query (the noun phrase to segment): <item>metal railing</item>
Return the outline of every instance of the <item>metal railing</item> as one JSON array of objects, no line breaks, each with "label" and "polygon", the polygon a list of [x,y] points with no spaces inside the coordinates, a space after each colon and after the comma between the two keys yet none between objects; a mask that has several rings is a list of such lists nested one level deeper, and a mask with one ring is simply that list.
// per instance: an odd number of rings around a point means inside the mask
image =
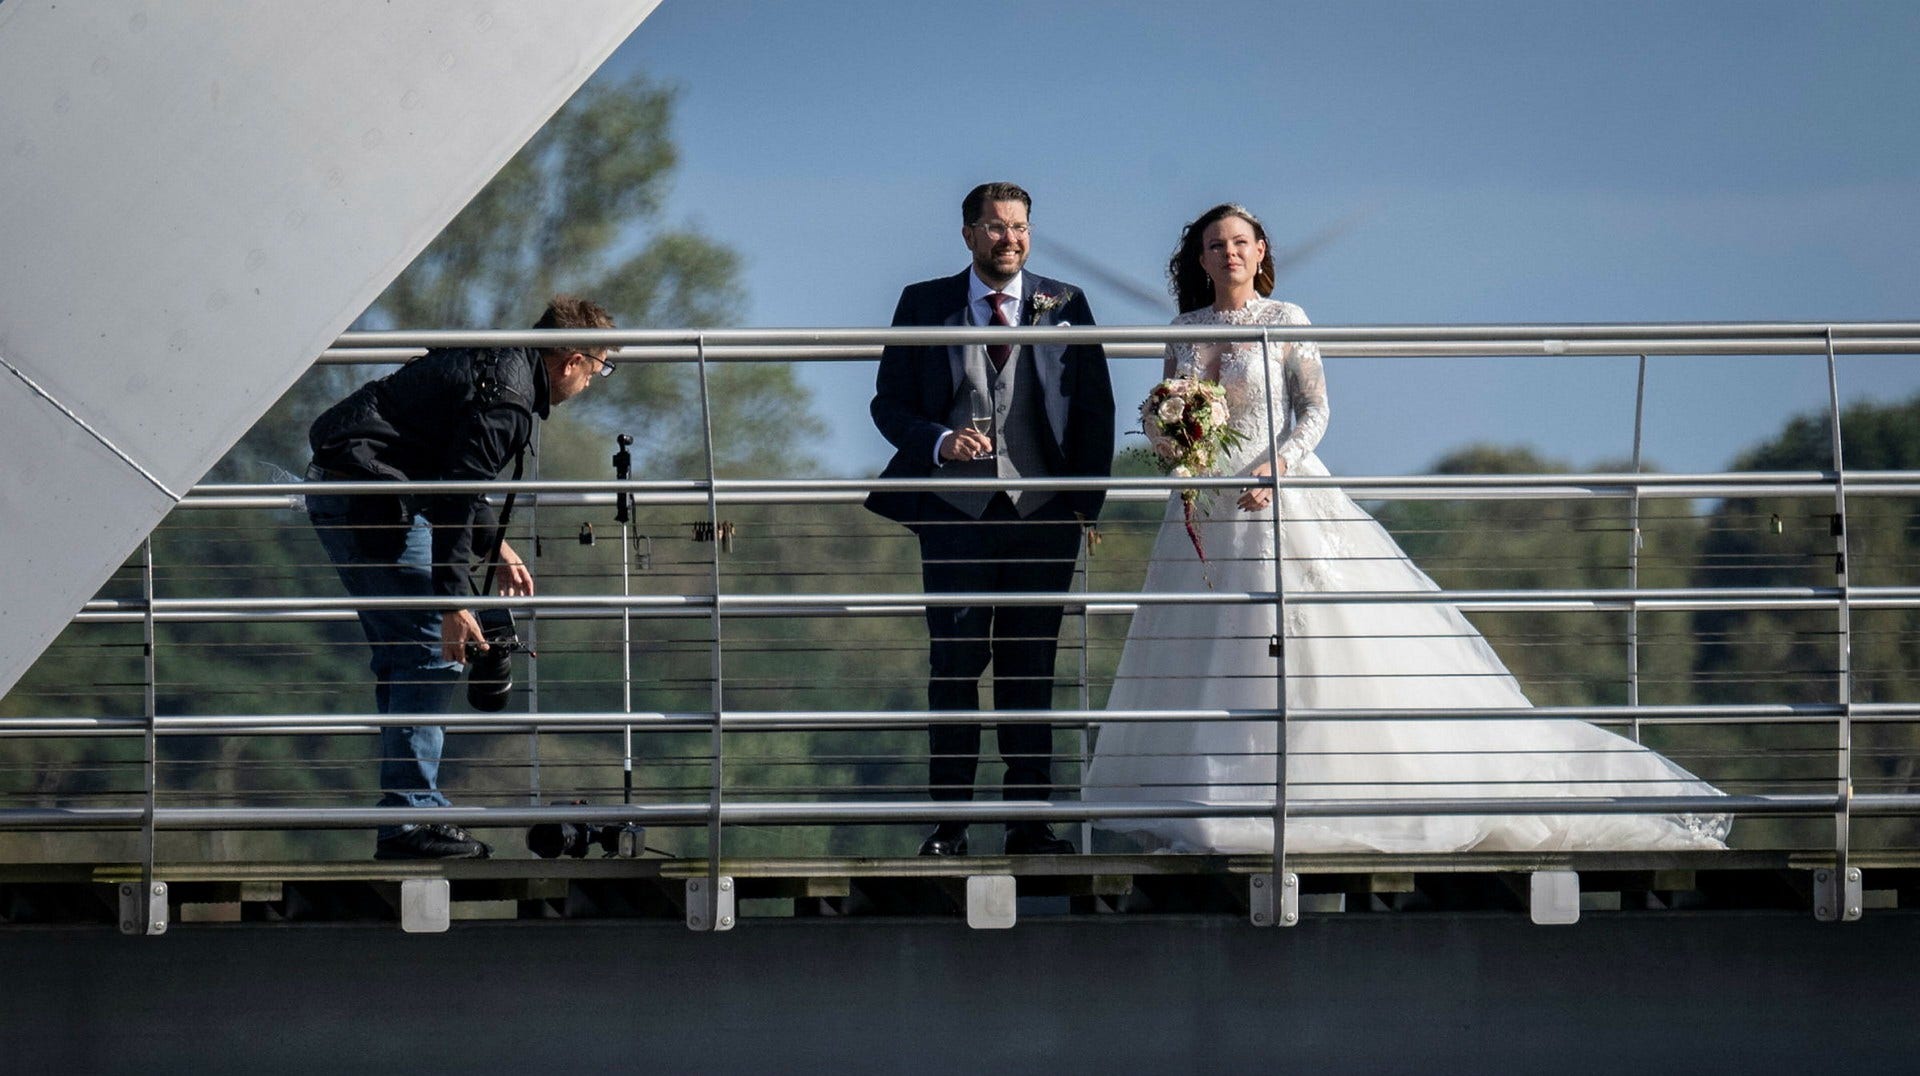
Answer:
[{"label": "metal railing", "polygon": [[[140,626],[139,715],[26,713],[0,719],[7,742],[132,741],[142,745],[135,800],[93,806],[46,782],[0,797],[0,830],[135,830],[145,877],[153,877],[160,833],[359,828],[410,820],[511,827],[560,820],[699,828],[714,893],[730,828],[919,823],[947,820],[1084,822],[1147,818],[1271,819],[1273,894],[1290,889],[1285,820],[1396,816],[1678,814],[1831,818],[1832,871],[1819,898],[1824,919],[1859,915],[1846,883],[1858,820],[1920,816],[1918,793],[1856,790],[1862,727],[1897,731],[1920,719],[1920,696],[1861,702],[1853,651],[1857,615],[1920,609],[1920,572],[1863,586],[1848,523],[1862,501],[1920,497],[1920,472],[1847,471],[1841,458],[1842,411],[1837,369],[1840,356],[1920,353],[1920,323],[1340,327],[1190,327],[347,333],[322,364],[397,362],[427,346],[619,345],[618,363],[691,364],[696,372],[705,473],[676,479],[381,483],[377,492],[518,492],[526,504],[565,510],[631,507],[635,520],[620,519],[618,586],[596,577],[566,593],[525,598],[373,599],[303,595],[164,595],[152,538],[140,557],[138,595],[103,593],[74,618],[77,632]],[[897,589],[810,589],[790,573],[729,566],[727,512],[804,513],[840,512],[826,532],[808,537],[825,549],[865,527],[865,541],[905,543],[905,534],[853,508],[871,489],[1108,489],[1116,507],[1162,503],[1173,489],[1244,489],[1251,480],[1149,478],[925,481],[817,478],[721,479],[715,463],[711,367],[730,362],[870,361],[884,343],[1105,343],[1114,358],[1158,356],[1163,342],[1248,343],[1272,354],[1291,341],[1313,341],[1327,357],[1640,355],[1630,473],[1289,477],[1257,481],[1286,490],[1338,489],[1373,504],[1619,505],[1623,585],[1456,587],[1434,591],[1219,591],[1155,593],[1093,585],[1122,575],[1084,555],[1069,593],[923,594],[910,576]],[[572,658],[612,667],[618,707],[546,709],[543,699],[566,688],[549,677],[527,693],[527,713],[448,715],[450,731],[529,734],[525,789],[495,782],[492,805],[426,809],[195,803],[192,788],[168,788],[168,744],[242,738],[355,737],[417,717],[321,712],[162,713],[173,633],[241,626],[309,633],[304,644],[352,651],[365,645],[347,634],[311,639],[365,608],[514,608],[551,632],[619,620],[618,654],[576,639]],[[732,698],[753,692],[753,662],[781,656],[775,636],[736,636],[733,626],[874,623],[892,634],[872,641],[900,677],[914,676],[897,632],[930,605],[1060,605],[1069,611],[1073,709],[985,714],[987,722],[1039,721],[1074,731],[1137,722],[1273,722],[1276,732],[1271,797],[1168,800],[930,803],[901,783],[793,785],[728,777],[759,766],[820,764],[817,759],[742,754],[735,739],[766,734],[882,734],[981,721],[982,714],[894,705],[747,708]],[[1103,711],[1094,705],[1117,631],[1095,632],[1160,604],[1271,606],[1280,626],[1293,608],[1367,605],[1442,605],[1477,614],[1622,614],[1620,702],[1589,701],[1510,709],[1375,710],[1290,706],[1286,661],[1273,662],[1276,708]],[[1795,729],[1798,739],[1733,743],[1717,761],[1757,755],[1788,763],[1773,777],[1727,779],[1761,788],[1716,796],[1632,795],[1304,797],[1288,787],[1286,747],[1293,722],[1572,720],[1623,726],[1637,742],[1649,730]],[[1832,466],[1814,471],[1662,475],[1639,473],[1647,355],[1808,354],[1826,362]],[[1793,585],[1645,585],[1647,525],[1691,518],[1693,501],[1790,503],[1833,535],[1830,571],[1801,556]],[[1775,614],[1795,646],[1832,647],[1833,661],[1780,684],[1751,683],[1756,700],[1645,703],[1648,657],[1660,648],[1646,621],[1682,613]],[[360,483],[209,484],[192,490],[168,525],[190,527],[210,512],[275,517],[310,493],[374,493]],[[624,803],[541,805],[583,790],[554,777],[581,762],[542,755],[553,737],[619,734]],[[636,625],[657,630],[646,645],[706,656],[706,671],[665,689],[678,705],[635,706],[634,689],[656,689],[647,662],[636,663]],[[634,561],[643,529],[663,547],[690,523],[697,552],[636,593]],[[637,754],[634,736],[681,737],[670,765]],[[1917,739],[1875,748],[1909,771],[1920,753]],[[832,765],[898,768],[911,762],[857,753]],[[647,771],[677,774],[665,790],[634,779],[637,757]],[[542,578],[540,547],[562,537],[536,523],[531,543]],[[187,755],[190,778],[223,764]],[[1271,538],[1283,561],[1289,554],[1277,512]],[[900,682],[859,693],[899,699]],[[831,632],[799,639],[827,647],[843,640]],[[1807,616],[1832,618],[1829,628],[1803,629]],[[1792,763],[1833,764],[1822,778]],[[326,797],[365,797],[357,782]],[[1087,758],[1084,741],[1056,764]],[[826,574],[831,580],[860,574],[856,564]],[[1806,739],[1807,728],[1828,730],[1825,744]],[[1277,430],[1285,403],[1268,399]],[[1291,922],[1282,903],[1268,921]]]}]

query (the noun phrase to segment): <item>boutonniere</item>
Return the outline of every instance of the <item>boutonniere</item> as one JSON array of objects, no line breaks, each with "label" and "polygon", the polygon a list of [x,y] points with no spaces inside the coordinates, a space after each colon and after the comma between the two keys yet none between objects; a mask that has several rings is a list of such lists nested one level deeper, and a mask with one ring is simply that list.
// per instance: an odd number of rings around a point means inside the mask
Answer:
[{"label": "boutonniere", "polygon": [[1059,294],[1053,293],[1034,293],[1029,300],[1036,320],[1042,315],[1055,310],[1065,305],[1070,297],[1070,293]]}]

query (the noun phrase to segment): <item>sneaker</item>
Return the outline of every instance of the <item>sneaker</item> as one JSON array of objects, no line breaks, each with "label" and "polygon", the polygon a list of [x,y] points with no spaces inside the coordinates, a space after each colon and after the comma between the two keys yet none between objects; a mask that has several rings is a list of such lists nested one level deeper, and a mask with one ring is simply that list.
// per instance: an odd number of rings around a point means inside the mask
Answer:
[{"label": "sneaker", "polygon": [[490,857],[490,846],[472,837],[460,827],[448,824],[407,826],[396,834],[378,839],[374,859],[379,860],[428,859],[485,859]]}]

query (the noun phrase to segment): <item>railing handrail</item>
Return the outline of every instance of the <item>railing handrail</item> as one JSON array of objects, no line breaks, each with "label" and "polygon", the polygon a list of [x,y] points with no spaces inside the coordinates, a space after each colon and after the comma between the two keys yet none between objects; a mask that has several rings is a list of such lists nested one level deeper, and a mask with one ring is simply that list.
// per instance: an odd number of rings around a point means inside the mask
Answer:
[{"label": "railing handrail", "polygon": [[[1849,816],[1920,815],[1920,794],[1853,791],[1846,779],[1818,791],[1719,796],[1420,796],[1343,800],[1276,790],[1276,799],[1110,803],[763,802],[742,797],[768,794],[721,781],[721,733],[899,729],[979,722],[978,711],[874,710],[745,710],[723,704],[717,689],[712,709],[447,715],[449,729],[496,732],[644,730],[711,734],[711,786],[704,801],[604,807],[484,807],[405,810],[346,807],[184,807],[157,805],[149,772],[146,807],[0,809],[0,828],[122,828],[156,830],[361,827],[404,820],[511,826],[547,820],[635,821],[709,826],[709,877],[716,880],[721,825],[942,821],[946,819],[1080,821],[1097,818],[1271,817],[1312,818],[1376,815],[1677,813],[1840,817],[1842,861]],[[765,328],[351,332],[320,357],[322,363],[394,363],[430,347],[617,346],[616,362],[719,362],[872,361],[886,345],[1105,344],[1112,358],[1156,359],[1167,342],[1230,341],[1271,346],[1308,340],[1335,357],[1582,356],[1671,354],[1812,355],[1833,355],[1920,354],[1920,321],[1424,325]],[[1727,610],[1850,610],[1920,608],[1920,586],[1817,585],[1705,587],[1579,587],[1413,591],[1073,591],[1066,593],[745,593],[723,587],[716,547],[711,594],[609,594],[442,598],[96,598],[75,619],[89,623],[158,623],[345,620],[366,609],[507,608],[537,612],[541,618],[711,618],[718,685],[722,621],[738,617],[907,616],[937,605],[1056,604],[1084,618],[1166,604],[1310,606],[1443,603],[1463,611],[1633,612]],[[699,479],[202,483],[179,502],[182,509],[287,509],[311,494],[521,494],[525,504],[700,506],[704,522],[717,528],[721,504],[854,504],[874,490],[1103,489],[1117,501],[1151,501],[1185,489],[1341,490],[1367,501],[1834,498],[1835,532],[1844,534],[1847,499],[1920,496],[1920,470],[1814,470],[1661,474],[1609,471],[1545,474],[1283,476],[1277,479],[1148,477],[1027,479],[717,478],[708,470]],[[1613,725],[1760,724],[1848,727],[1920,719],[1920,702],[1867,703],[1864,702],[1426,708],[1413,712],[1285,705],[1278,709],[1090,710],[995,712],[990,721],[1084,728],[1104,723],[1249,722],[1290,722],[1580,720]],[[156,736],[354,734],[418,721],[417,715],[277,714],[162,715],[151,698],[157,677],[147,674],[147,715],[139,718],[27,717],[0,719],[0,737],[144,736],[151,767]],[[1273,885],[1280,886],[1285,856],[1276,842]],[[703,391],[698,407],[709,432],[711,417]],[[1838,438],[1838,394],[1828,408]]]},{"label": "railing handrail", "polygon": [[[1763,704],[1611,705],[1478,708],[1438,707],[1409,710],[1291,707],[1292,719],[1322,721],[1583,720],[1603,724],[1623,724],[1637,719],[1650,724],[1825,724],[1842,715],[1842,706],[1828,703],[1771,703]],[[153,721],[158,732],[169,735],[360,734],[380,728],[417,724],[417,715],[316,714],[160,715]],[[653,730],[704,731],[712,726],[712,711],[594,711],[448,715],[446,728],[466,731],[593,730],[635,725]],[[721,724],[730,730],[783,732],[978,723],[978,711],[892,710],[728,710],[721,714]],[[996,711],[997,722],[1040,723],[1069,728],[1108,723],[1232,722],[1273,719],[1274,709],[1199,709]],[[146,719],[128,717],[0,716],[0,737],[57,734],[139,735],[147,726]],[[1853,704],[1855,721],[1904,722],[1920,717],[1920,702]]]},{"label": "railing handrail", "polygon": [[1578,341],[1707,341],[1732,338],[1757,341],[1814,341],[1823,353],[1830,334],[1837,341],[1876,337],[1920,341],[1920,321],[1870,322],[1738,322],[1346,325],[1171,325],[753,328],[558,330],[383,330],[346,332],[335,340],[335,348],[378,348],[600,346],[633,349],[667,346],[725,347],[911,345],[983,343],[1144,344],[1221,341],[1429,343],[1533,341],[1548,345]]},{"label": "railing handrail", "polygon": [[[1688,473],[1562,472],[1535,474],[1425,474],[1227,477],[1118,476],[1101,478],[961,479],[908,478],[716,479],[711,488],[722,500],[753,497],[764,503],[817,503],[820,495],[841,495],[849,502],[877,490],[1099,490],[1157,495],[1181,489],[1242,489],[1256,485],[1285,488],[1360,490],[1366,500],[1426,499],[1450,495],[1507,497],[1542,496],[1555,499],[1647,497],[1673,499],[1750,496],[1831,496],[1840,476],[1831,471],[1754,472],[1725,471]],[[309,494],[372,495],[449,493],[604,496],[608,505],[617,493],[656,498],[649,503],[705,504],[709,485],[705,480],[532,479],[481,481],[369,481],[302,481],[259,483],[203,483],[190,490],[179,507],[284,507],[277,503],[239,504],[226,499],[295,497]],[[1849,494],[1908,496],[1920,494],[1920,470],[1858,471],[1845,474]],[[777,499],[792,494],[806,495],[789,502]]]}]

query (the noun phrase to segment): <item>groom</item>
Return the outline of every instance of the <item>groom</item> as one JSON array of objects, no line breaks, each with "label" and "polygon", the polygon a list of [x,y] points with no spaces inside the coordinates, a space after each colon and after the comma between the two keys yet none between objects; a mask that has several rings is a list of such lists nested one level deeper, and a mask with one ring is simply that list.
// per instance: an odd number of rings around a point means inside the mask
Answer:
[{"label": "groom", "polygon": [[[882,354],[871,412],[878,429],[897,450],[881,478],[1023,478],[1108,476],[1111,468],[1114,410],[1104,351],[1096,344],[888,346]],[[1092,524],[1104,499],[1103,491],[945,490],[937,492],[877,491],[866,500],[868,509],[907,526],[919,537],[925,592],[1065,592],[1071,584],[1083,524]],[[1030,247],[1030,195],[1010,182],[977,186],[963,201],[961,235],[972,264],[959,274],[905,287],[892,320],[893,326],[1094,325],[1092,314],[1080,289],[1023,271]],[[929,605],[930,709],[979,710],[979,678],[992,660],[997,710],[1050,710],[1061,606],[1008,605]],[[997,742],[1006,768],[1004,800],[1046,800],[1051,787],[1052,727],[1036,723],[1000,723]],[[930,729],[929,785],[937,801],[971,800],[982,726],[934,724]],[[1009,823],[1004,850],[1009,854],[1072,854],[1074,847],[1041,822]],[[920,848],[921,855],[965,855],[967,823],[941,823]]]}]

